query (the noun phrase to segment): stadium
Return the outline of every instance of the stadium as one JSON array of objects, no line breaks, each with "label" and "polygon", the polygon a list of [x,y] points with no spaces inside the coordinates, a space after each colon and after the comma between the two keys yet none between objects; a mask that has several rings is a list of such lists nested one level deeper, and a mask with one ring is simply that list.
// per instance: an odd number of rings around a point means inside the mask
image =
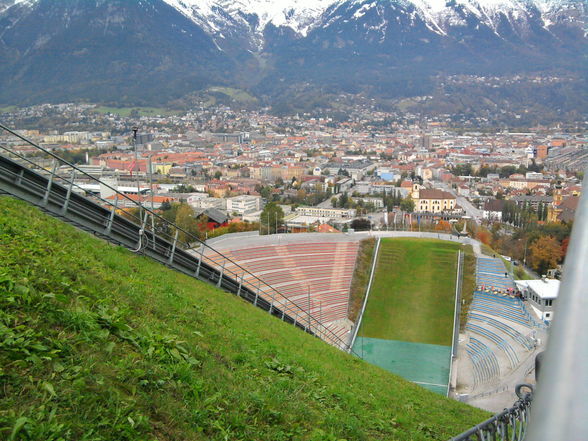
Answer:
[{"label": "stadium", "polygon": [[[3,274],[6,312],[22,302],[23,311],[40,298],[53,303],[30,311],[77,322],[52,328],[50,332],[100,339],[107,357],[124,357],[124,350],[137,351],[145,357],[126,361],[136,367],[115,379],[109,372],[81,366],[94,383],[86,386],[100,394],[105,383],[117,388],[140,379],[139,385],[126,388],[118,406],[139,396],[161,395],[158,388],[171,388],[186,402],[208,402],[202,422],[192,439],[246,439],[304,439],[444,439],[463,433],[462,440],[483,433],[511,432],[527,426],[531,395],[518,385],[534,388],[537,353],[544,352],[550,329],[515,293],[516,283],[501,259],[484,253],[478,241],[466,237],[434,233],[406,232],[374,232],[343,234],[300,233],[260,236],[256,233],[225,235],[203,243],[185,232],[189,240],[179,241],[179,226],[171,236],[154,228],[158,214],[142,206],[135,220],[119,214],[118,201],[127,197],[122,193],[109,202],[76,190],[73,175],[85,173],[48,152],[55,160],[52,172],[13,152],[1,157],[0,190],[12,198],[3,198],[3,231],[7,243],[19,244],[32,263],[38,254],[47,260],[37,264],[19,261],[18,250],[4,255],[10,270]],[[53,348],[33,332],[16,336],[20,328],[14,327],[6,378],[16,378],[16,367],[38,376],[37,387],[42,390],[44,406],[58,406],[58,395],[70,380],[82,388],[73,368],[67,379],[69,360],[58,358],[68,351],[82,357],[79,348]],[[106,283],[116,293],[117,279],[87,266],[82,276],[60,263],[78,264],[67,256],[70,252],[77,260],[98,262],[101,257],[79,254],[71,236],[87,254],[99,250],[114,274],[122,264],[133,284],[131,302],[148,317],[158,317],[161,334],[135,332],[142,327],[124,322],[134,307],[124,306],[121,299],[102,297],[95,287]],[[212,383],[254,384],[265,368],[277,375],[260,383],[280,400],[263,404],[262,389],[251,396],[244,390],[232,398],[241,410],[233,416],[222,393],[203,395],[204,378],[213,378]],[[152,432],[151,419],[160,423],[158,431],[164,433],[171,419],[147,410],[136,414],[120,410],[130,440]],[[276,410],[280,406],[316,419],[316,427],[297,426],[301,432],[277,435],[275,428],[290,417]],[[23,415],[1,415],[14,440],[25,424],[41,433],[58,420],[38,423]],[[195,304],[171,281],[159,286],[157,279],[173,280],[180,277],[200,280],[195,289],[206,293]],[[577,229],[572,255],[585,264],[586,228]],[[141,360],[175,363],[170,377],[149,371]],[[545,369],[553,380],[558,367],[550,345]],[[353,427],[328,420],[326,408],[355,422]],[[179,335],[195,323],[202,324],[185,339],[167,336],[173,327]],[[544,387],[533,406],[542,412],[549,389]],[[178,310],[168,310],[158,292],[181,305]],[[63,229],[63,221],[102,239],[88,238],[86,234]],[[230,360],[215,352],[216,345],[234,350]],[[16,220],[19,211],[38,230],[32,231]],[[40,405],[28,391],[19,406]],[[575,283],[587,275],[571,263],[567,270],[576,275]],[[79,311],[96,319],[95,325],[83,325]],[[357,419],[362,412],[368,420],[378,414],[376,427]],[[21,354],[15,346],[28,337],[31,343]],[[204,373],[195,384],[191,376],[197,368]],[[466,404],[495,413],[512,406],[516,407],[494,416]],[[110,254],[111,243],[118,246],[119,259]],[[227,372],[215,375],[214,361]],[[18,309],[5,323],[17,323]],[[190,383],[190,399],[180,389]],[[45,275],[54,264],[56,279]],[[174,439],[172,432],[153,439]],[[84,423],[79,422],[70,429],[73,435]],[[531,439],[541,439],[534,425]],[[367,280],[365,285],[354,283],[359,276]],[[238,296],[227,300],[222,290]],[[57,248],[60,242],[70,245],[67,249]]]}]

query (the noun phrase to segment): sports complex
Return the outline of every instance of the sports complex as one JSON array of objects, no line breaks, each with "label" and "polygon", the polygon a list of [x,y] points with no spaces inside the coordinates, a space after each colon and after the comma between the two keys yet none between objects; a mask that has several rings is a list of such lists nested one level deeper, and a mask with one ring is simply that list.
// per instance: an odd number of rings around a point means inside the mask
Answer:
[{"label": "sports complex", "polygon": [[[533,363],[535,354],[542,349],[546,339],[546,326],[529,311],[521,300],[511,296],[515,283],[501,259],[484,255],[477,241],[445,234],[410,232],[374,232],[370,233],[335,234],[305,233],[262,236],[249,233],[237,236],[228,235],[208,241],[223,257],[204,249],[196,250],[216,262],[219,269],[234,270],[235,264],[244,268],[280,293],[267,299],[275,304],[285,304],[285,299],[299,309],[294,321],[310,323],[304,314],[317,318],[329,332],[316,332],[324,340],[369,362],[434,392],[493,410],[498,410],[512,402],[514,383],[522,381],[534,382]],[[368,284],[358,293],[351,290],[359,266],[357,262],[360,248],[368,239],[377,239],[370,256]],[[362,307],[356,315],[350,311],[359,294]],[[233,263],[224,263],[227,256]]]}]

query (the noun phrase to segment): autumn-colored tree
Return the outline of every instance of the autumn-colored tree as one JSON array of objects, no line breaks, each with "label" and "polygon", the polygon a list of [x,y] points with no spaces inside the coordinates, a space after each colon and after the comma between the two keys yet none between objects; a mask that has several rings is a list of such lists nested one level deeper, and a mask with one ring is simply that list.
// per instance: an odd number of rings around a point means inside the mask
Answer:
[{"label": "autumn-colored tree", "polygon": [[559,262],[563,254],[561,245],[555,237],[551,236],[542,236],[536,240],[529,248],[530,263],[534,270],[541,274],[545,274],[548,269],[555,268]]},{"label": "autumn-colored tree", "polygon": [[440,220],[435,227],[435,231],[450,231],[451,227],[448,221]]},{"label": "autumn-colored tree", "polygon": [[567,252],[569,244],[569,237],[568,237],[564,239],[563,240],[561,244],[562,254],[562,260],[567,254]]},{"label": "autumn-colored tree", "polygon": [[479,229],[476,235],[476,238],[482,243],[486,245],[490,245],[491,238],[491,234],[488,230]]}]

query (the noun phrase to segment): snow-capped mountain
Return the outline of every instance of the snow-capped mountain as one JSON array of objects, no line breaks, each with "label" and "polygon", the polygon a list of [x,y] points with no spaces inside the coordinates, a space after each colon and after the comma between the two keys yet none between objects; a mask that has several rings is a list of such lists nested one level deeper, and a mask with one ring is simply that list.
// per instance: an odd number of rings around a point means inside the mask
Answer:
[{"label": "snow-capped mountain", "polygon": [[[413,20],[418,17],[431,31],[440,35],[446,35],[451,33],[452,28],[467,26],[470,20],[474,20],[500,37],[500,28],[506,19],[514,27],[525,28],[530,17],[538,20],[547,31],[555,23],[553,19],[559,14],[583,7],[581,1],[565,0],[356,0],[164,0],[211,34],[222,45],[227,33],[237,31],[251,40],[252,47],[261,50],[264,45],[264,33],[268,25],[278,28],[288,28],[298,37],[306,37],[311,30],[318,27],[327,27],[339,19],[349,22],[358,21],[371,10],[382,11],[391,8],[408,11]],[[354,11],[351,15],[336,15],[334,11]],[[569,19],[581,21],[580,15]]]},{"label": "snow-capped mountain", "polygon": [[531,72],[578,72],[584,70],[586,37],[584,23],[586,8],[584,0],[58,0],[0,0],[0,85],[0,102],[48,100],[75,98],[166,102],[213,85],[228,85],[245,88],[263,98],[282,96],[290,91],[325,87],[333,93],[367,91],[375,95],[426,94],[432,77],[450,74],[488,74],[497,75]]}]

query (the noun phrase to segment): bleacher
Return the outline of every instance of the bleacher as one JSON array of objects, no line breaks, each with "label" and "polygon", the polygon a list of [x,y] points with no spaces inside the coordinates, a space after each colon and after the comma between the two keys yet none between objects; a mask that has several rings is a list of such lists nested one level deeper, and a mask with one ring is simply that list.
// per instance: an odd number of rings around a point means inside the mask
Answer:
[{"label": "bleacher", "polygon": [[[259,278],[265,283],[272,286],[292,302],[306,312],[310,309],[310,313],[340,337],[345,336],[350,329],[340,321],[347,318],[351,283],[358,250],[358,242],[330,242],[326,243],[295,243],[263,246],[223,251],[224,255]],[[223,259],[218,256],[209,256],[220,268],[223,264]],[[239,269],[229,263],[224,269],[238,273]]]},{"label": "bleacher", "polygon": [[474,382],[474,386],[490,381],[500,376],[500,368],[496,356],[491,349],[479,340],[471,336],[469,342],[466,346],[466,351],[473,365]]},{"label": "bleacher", "polygon": [[[473,369],[474,387],[500,376],[501,366],[505,369],[515,369],[519,363],[519,351],[531,351],[534,347],[534,341],[522,333],[519,329],[532,331],[538,324],[525,308],[520,299],[511,296],[515,287],[514,282],[508,273],[503,262],[500,258],[490,258],[482,257],[477,259],[476,272],[476,280],[478,288],[475,292],[470,308],[466,329],[470,335],[470,340],[466,347],[466,351],[472,363]],[[503,354],[498,359],[497,354]],[[493,350],[498,351],[495,355]]]},{"label": "bleacher", "polygon": [[470,308],[470,312],[493,316],[501,321],[505,319],[529,328],[540,327],[545,327],[535,319],[531,315],[524,306],[520,299],[507,296],[503,296],[480,291],[476,291]]},{"label": "bleacher", "polygon": [[518,331],[512,327],[500,321],[484,315],[474,313],[470,313],[469,320],[475,322],[483,323],[492,327],[506,334],[513,340],[520,344],[521,347],[527,350],[531,350],[535,347],[533,340],[525,336]]},{"label": "bleacher", "polygon": [[[513,280],[509,276],[502,260],[498,258],[478,258],[477,260],[476,277],[478,286],[483,286],[485,290],[504,292],[515,288]],[[505,273],[508,275],[505,277]]]},{"label": "bleacher", "polygon": [[476,325],[471,323],[468,323],[465,328],[467,330],[482,337],[491,342],[495,344],[506,356],[509,362],[511,369],[513,369],[519,364],[519,359],[517,354],[509,343],[505,339],[493,332],[481,326]]}]

